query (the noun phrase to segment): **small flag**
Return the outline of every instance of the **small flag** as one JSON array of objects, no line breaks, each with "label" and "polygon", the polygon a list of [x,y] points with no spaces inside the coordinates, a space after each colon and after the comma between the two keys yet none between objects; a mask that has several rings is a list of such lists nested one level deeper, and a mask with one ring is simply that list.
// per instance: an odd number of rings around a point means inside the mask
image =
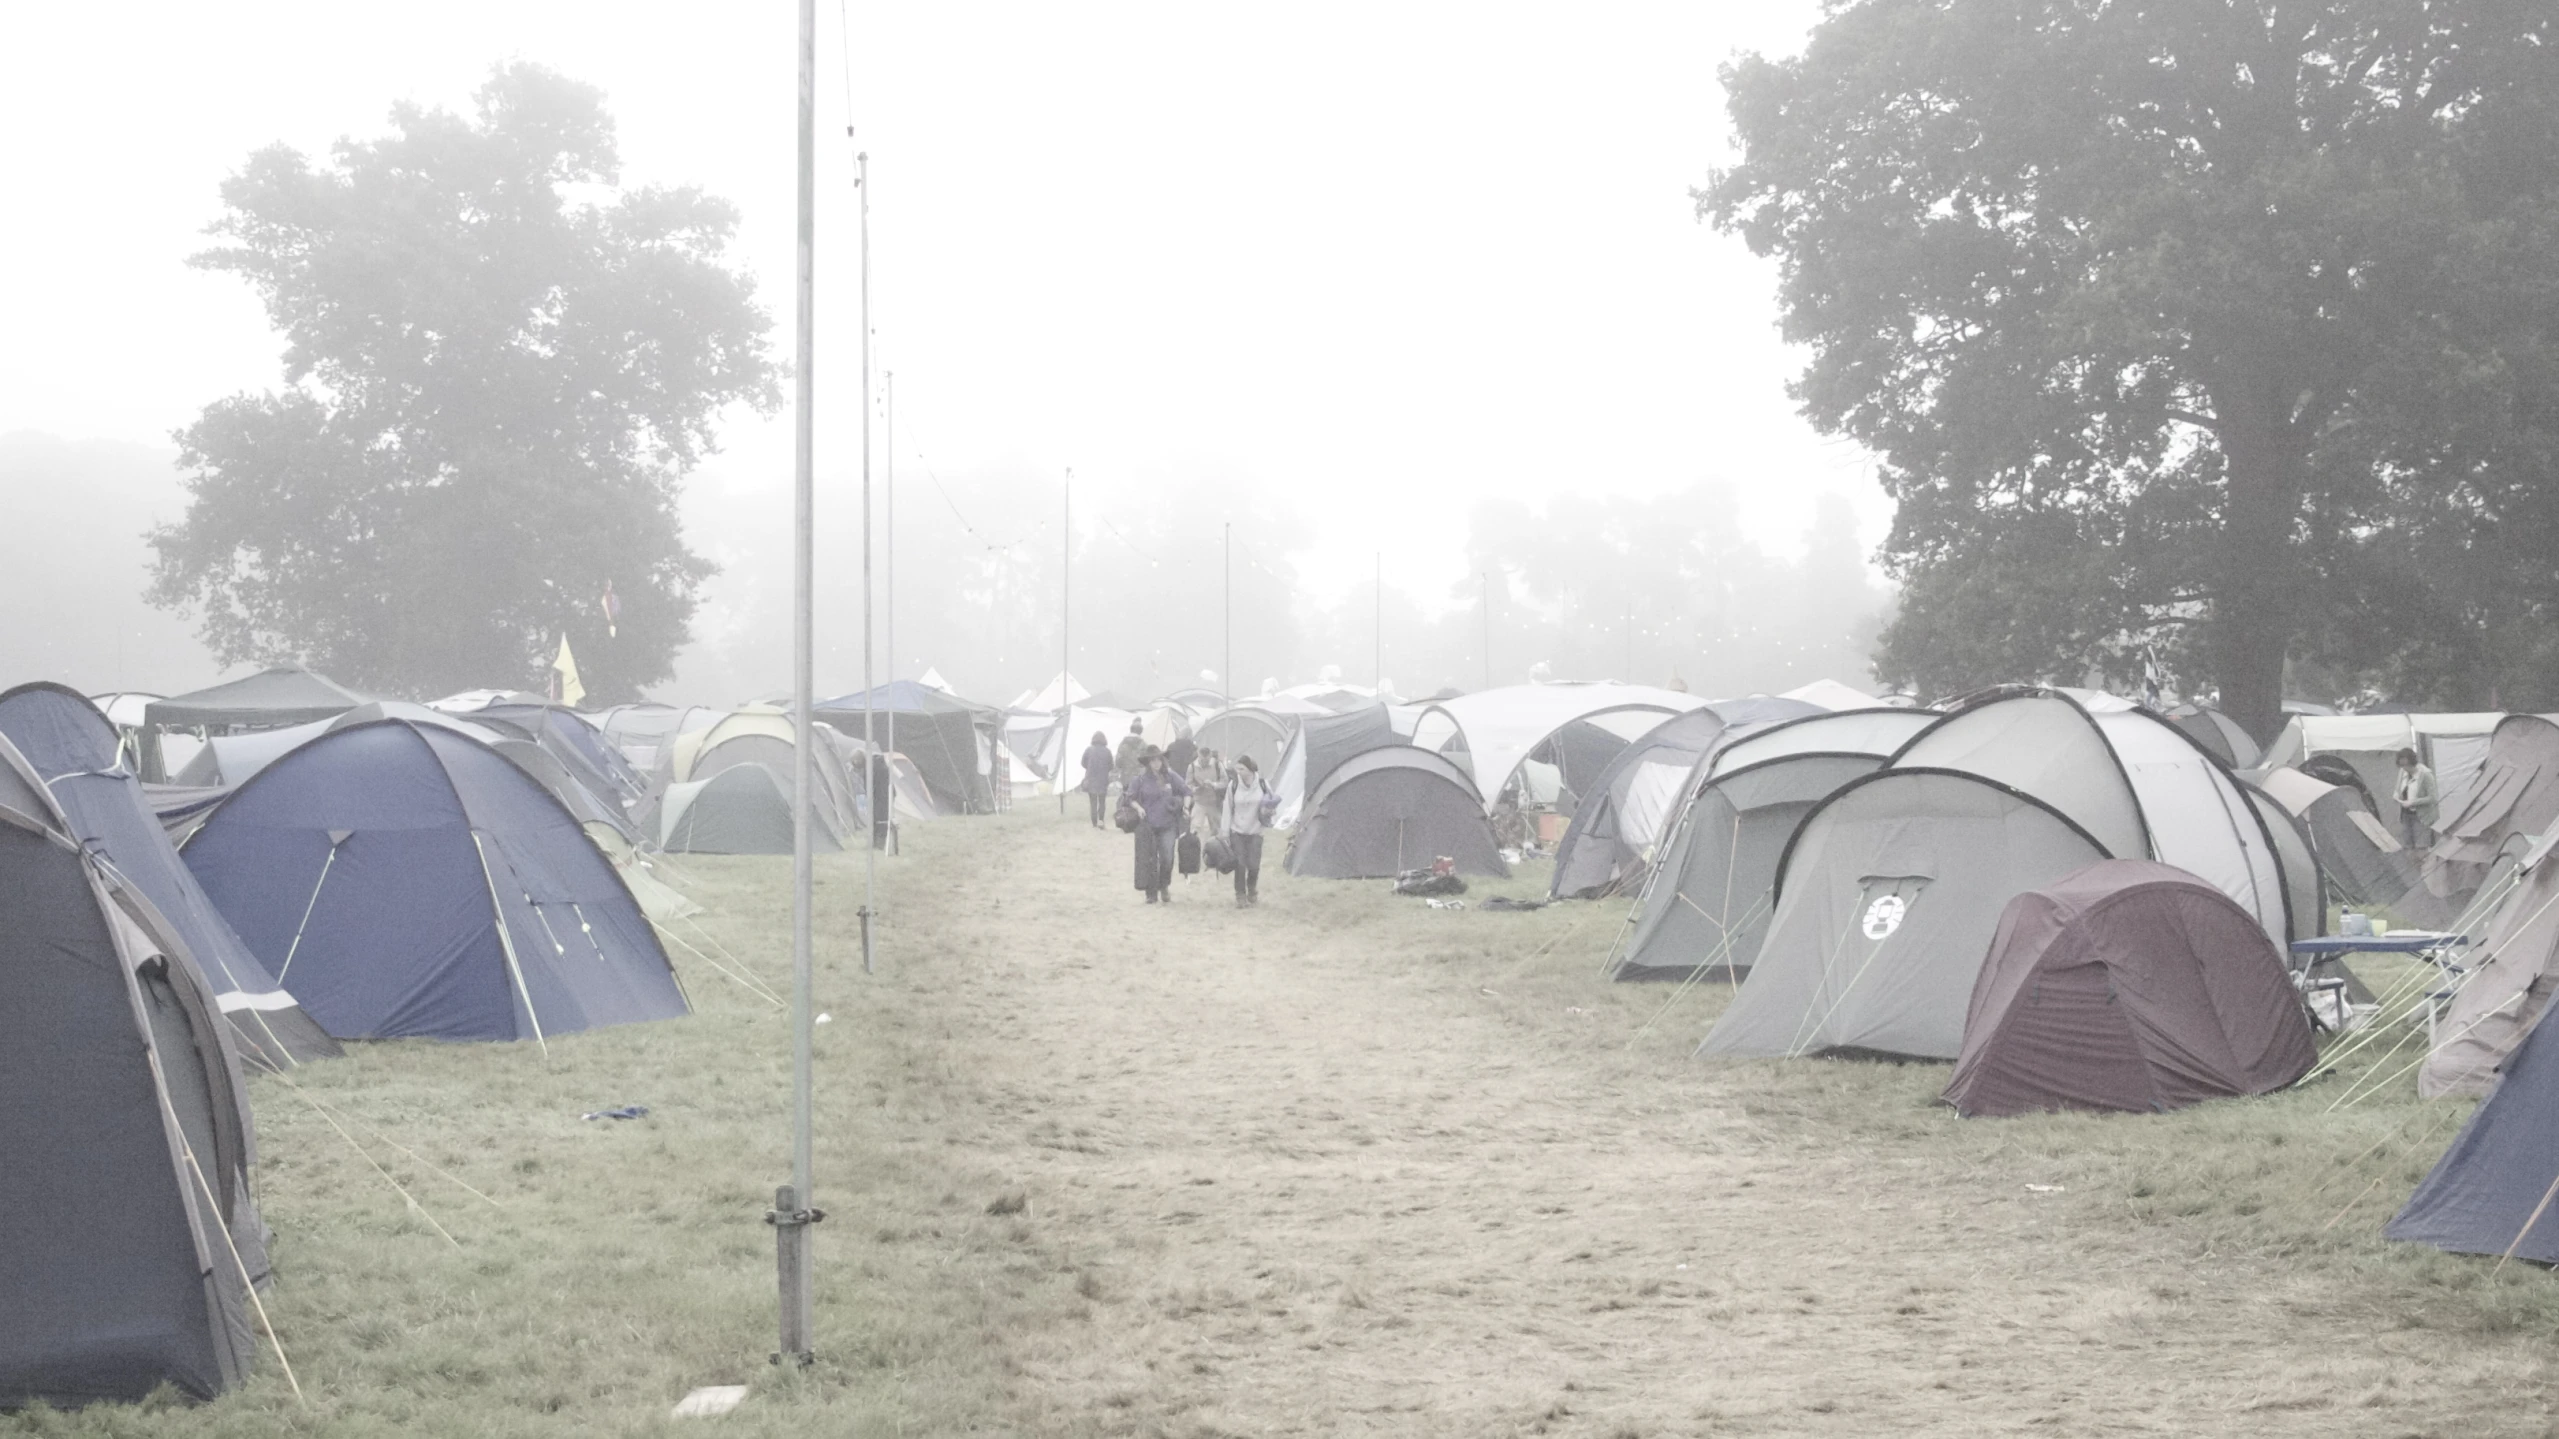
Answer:
[{"label": "small flag", "polygon": [[614,591],[612,583],[608,578],[605,584],[600,603],[602,613],[607,622],[608,638],[616,637],[617,633],[618,618],[621,606],[618,597]]},{"label": "small flag", "polygon": [[553,698],[562,703],[574,707],[582,703],[586,693],[580,681],[568,638],[563,631],[557,656],[550,666],[553,673]]},{"label": "small flag", "polygon": [[2143,690],[2145,707],[2158,712],[2162,707],[2163,677],[2155,650],[2151,645],[2145,643],[2143,654]]}]

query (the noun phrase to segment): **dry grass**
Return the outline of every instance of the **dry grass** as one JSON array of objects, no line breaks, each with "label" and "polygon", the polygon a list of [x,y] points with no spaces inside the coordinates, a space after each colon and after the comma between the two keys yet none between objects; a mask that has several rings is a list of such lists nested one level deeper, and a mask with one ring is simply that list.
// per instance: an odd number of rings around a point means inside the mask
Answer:
[{"label": "dry grass", "polygon": [[[750,1381],[757,1392],[717,1429],[732,1434],[1407,1435],[1805,1433],[2509,1434],[2550,1430],[2559,1294],[2550,1274],[2382,1242],[2378,1230],[2458,1124],[2459,1106],[2419,1105],[2403,1079],[2371,1101],[2329,1113],[2351,1073],[2285,1095],[2176,1114],[1964,1122],[1932,1103],[1945,1068],[1833,1062],[1702,1064],[1687,1055],[1724,996],[1701,987],[1644,1030],[1671,990],[1598,980],[1617,906],[1569,905],[1529,914],[1432,911],[1374,885],[1289,881],[1272,857],[1261,910],[1236,913],[1204,877],[1153,911],[1128,887],[1127,843],[1035,805],[1008,818],[910,827],[909,854],[887,863],[883,971],[860,977],[852,939],[859,857],[823,869],[821,1031],[822,1366],[804,1379],[772,1371],[772,1240],[759,1215],[785,1170],[786,1029],[778,1013],[680,955],[698,1017],[531,1047],[380,1045],[302,1073],[303,1088],[499,1200],[493,1209],[376,1142],[375,1155],[460,1242],[441,1240],[301,1098],[272,1081],[257,1086],[281,1281],[271,1302],[312,1402],[297,1410],[270,1363],[246,1391],[211,1406],[20,1417],[17,1431],[90,1434],[655,1433],[691,1385]],[[778,986],[787,956],[786,860],[686,861],[712,932]],[[580,1111],[648,1103],[647,1120],[580,1122]]]}]

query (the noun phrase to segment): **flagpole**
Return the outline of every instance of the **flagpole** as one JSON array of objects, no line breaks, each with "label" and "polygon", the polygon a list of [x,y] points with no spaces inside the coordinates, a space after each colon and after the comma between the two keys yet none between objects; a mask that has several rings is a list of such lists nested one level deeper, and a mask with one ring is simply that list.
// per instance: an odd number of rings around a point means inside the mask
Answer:
[{"label": "flagpole", "polygon": [[862,413],[862,592],[864,723],[864,809],[866,817],[864,903],[860,913],[863,973],[874,973],[877,854],[886,823],[878,774],[886,765],[878,750],[874,732],[875,698],[873,588],[871,389],[871,323],[869,287],[867,152],[856,154],[859,197],[859,304],[861,328],[859,354]]},{"label": "flagpole", "polygon": [[[885,669],[890,683],[896,680],[894,615],[895,587],[894,471],[895,466],[894,413],[894,370],[882,370],[884,426],[884,513],[883,576]],[[895,707],[886,708],[885,749],[893,764],[897,752]],[[893,771],[888,785],[891,791],[890,812],[893,824],[895,779]]]},{"label": "flagpole", "polygon": [[795,730],[793,848],[793,1086],[792,1183],[780,1189],[767,1219],[776,1232],[780,1331],[774,1362],[804,1368],[813,1363],[813,1263],[808,1226],[823,1216],[813,1205],[813,851],[811,830],[813,706],[813,433],[815,180],[814,176],[815,0],[802,0],[799,7],[795,405],[793,710]]},{"label": "flagpole", "polygon": [[1071,659],[1071,493],[1072,468],[1065,469],[1062,492],[1061,573],[1061,657],[1058,760],[1053,783],[1058,796],[1060,817],[1066,814],[1065,780],[1071,735],[1068,731],[1072,721],[1070,665]]}]

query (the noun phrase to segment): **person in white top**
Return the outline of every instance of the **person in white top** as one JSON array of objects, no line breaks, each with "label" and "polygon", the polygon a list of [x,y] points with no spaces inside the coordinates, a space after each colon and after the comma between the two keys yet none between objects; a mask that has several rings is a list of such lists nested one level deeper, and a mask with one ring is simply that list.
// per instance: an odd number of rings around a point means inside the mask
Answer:
[{"label": "person in white top", "polygon": [[2403,747],[2397,754],[2398,777],[2393,797],[2400,811],[2404,845],[2411,851],[2420,851],[2430,844],[2437,815],[2439,795],[2436,775],[2429,766],[2422,763],[2413,749]]},{"label": "person in white top", "polygon": [[1228,772],[1221,827],[1235,867],[1233,873],[1237,908],[1253,907],[1258,901],[1258,875],[1263,849],[1266,804],[1276,798],[1258,772],[1257,763],[1248,755],[1239,758]]}]

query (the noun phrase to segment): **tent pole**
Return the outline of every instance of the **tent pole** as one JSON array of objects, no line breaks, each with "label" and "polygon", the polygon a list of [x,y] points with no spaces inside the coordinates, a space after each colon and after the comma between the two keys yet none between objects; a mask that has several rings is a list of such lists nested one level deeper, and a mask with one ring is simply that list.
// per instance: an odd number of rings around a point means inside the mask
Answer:
[{"label": "tent pole", "polygon": [[820,1216],[813,1206],[813,837],[811,832],[813,709],[813,493],[815,150],[815,0],[799,0],[797,144],[794,538],[793,977],[793,1115],[791,1184],[780,1187],[765,1220],[775,1228],[777,1247],[779,1342],[772,1361],[804,1368],[813,1362],[813,1262],[807,1227]]},{"label": "tent pole", "polygon": [[1222,683],[1221,687],[1222,707],[1232,707],[1232,655],[1231,632],[1232,610],[1231,569],[1231,521],[1225,524],[1223,532],[1222,579],[1224,601],[1223,648],[1221,667]]},{"label": "tent pole", "polygon": [[548,1057],[547,1044],[522,973],[519,957],[503,912],[502,903],[479,830],[470,831],[492,905],[492,919],[498,933],[506,962],[544,1057]]}]

